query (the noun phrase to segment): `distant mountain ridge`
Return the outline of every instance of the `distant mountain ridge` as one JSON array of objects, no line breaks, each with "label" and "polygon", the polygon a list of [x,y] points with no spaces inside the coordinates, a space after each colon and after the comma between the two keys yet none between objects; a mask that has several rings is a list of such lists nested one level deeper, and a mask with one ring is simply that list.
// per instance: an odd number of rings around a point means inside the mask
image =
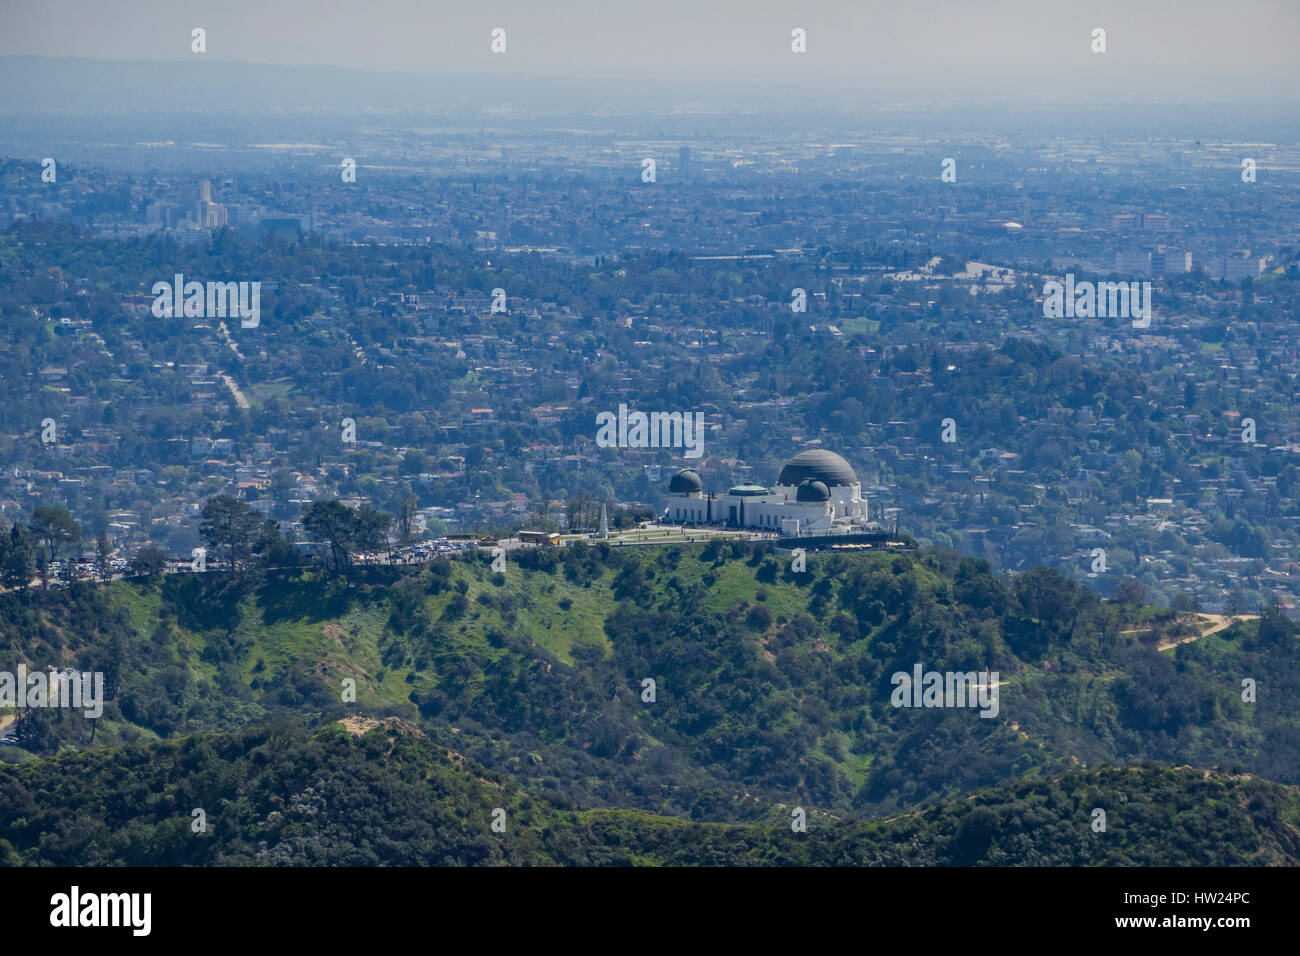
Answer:
[{"label": "distant mountain ridge", "polygon": [[548,116],[593,115],[602,122],[651,115],[661,135],[697,134],[725,138],[740,120],[752,131],[824,137],[832,127],[841,135],[905,131],[914,135],[949,135],[960,131],[982,135],[1108,135],[1290,139],[1297,129],[1294,104],[1279,92],[1247,102],[1224,94],[1224,102],[1168,102],[1161,98],[1080,103],[1035,96],[1019,85],[1003,94],[966,101],[958,91],[946,96],[874,85],[841,88],[831,97],[822,87],[786,82],[764,83],[748,76],[619,78],[576,74],[572,76],[503,72],[486,75],[379,73],[336,67],[306,67],[225,61],[196,55],[190,60],[128,61],[17,55],[0,57],[0,112],[38,119],[93,114],[103,119],[152,113],[257,114],[300,112],[323,115],[346,113],[474,114],[484,126],[507,115],[514,126]]},{"label": "distant mountain ridge", "polygon": [[[121,61],[24,55],[0,57],[0,111],[41,114],[68,111],[108,111],[113,113],[201,110],[218,111],[415,109],[452,111],[473,107],[535,105],[548,99],[569,109],[595,102],[590,84],[583,81],[508,75],[485,77],[373,73],[335,67],[303,67],[210,60],[196,55],[192,61]],[[602,98],[610,90],[602,83]]]}]

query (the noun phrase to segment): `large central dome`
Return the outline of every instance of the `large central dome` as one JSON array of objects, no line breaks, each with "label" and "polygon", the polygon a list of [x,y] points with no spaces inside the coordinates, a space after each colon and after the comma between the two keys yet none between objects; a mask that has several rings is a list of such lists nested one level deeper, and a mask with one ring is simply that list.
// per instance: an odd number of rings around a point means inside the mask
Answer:
[{"label": "large central dome", "polygon": [[670,481],[668,489],[670,493],[681,494],[694,494],[701,493],[703,489],[702,481],[696,471],[689,469],[684,469],[675,474]]},{"label": "large central dome", "polygon": [[814,449],[800,452],[787,462],[780,472],[777,484],[785,486],[796,486],[805,480],[820,481],[828,487],[855,485],[859,483],[855,472],[845,459],[835,453],[822,449]]}]

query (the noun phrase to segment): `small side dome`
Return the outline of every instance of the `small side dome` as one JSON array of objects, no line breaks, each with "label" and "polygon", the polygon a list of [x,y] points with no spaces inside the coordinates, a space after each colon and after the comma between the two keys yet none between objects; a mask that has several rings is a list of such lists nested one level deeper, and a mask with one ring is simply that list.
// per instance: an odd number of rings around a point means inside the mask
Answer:
[{"label": "small side dome", "polygon": [[823,503],[829,501],[830,497],[829,489],[825,483],[819,480],[804,480],[796,487],[796,501],[804,503]]},{"label": "small side dome", "polygon": [[670,493],[681,494],[688,494],[701,493],[703,489],[701,478],[694,470],[686,469],[674,475],[670,481],[668,489]]}]

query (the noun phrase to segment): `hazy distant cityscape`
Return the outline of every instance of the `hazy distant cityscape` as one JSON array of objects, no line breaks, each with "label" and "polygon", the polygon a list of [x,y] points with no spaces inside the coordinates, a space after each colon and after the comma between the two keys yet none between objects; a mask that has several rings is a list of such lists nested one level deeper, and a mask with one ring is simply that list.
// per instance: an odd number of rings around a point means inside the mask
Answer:
[{"label": "hazy distant cityscape", "polygon": [[[861,473],[875,513],[929,543],[955,547],[1012,570],[1045,564],[1108,592],[1124,574],[1138,578],[1158,602],[1193,599],[1204,609],[1296,603],[1296,463],[1295,301],[1298,146],[1169,140],[1122,141],[866,134],[838,128],[807,142],[751,134],[712,142],[695,129],[653,139],[591,128],[517,135],[381,128],[375,119],[360,150],[346,144],[136,144],[192,170],[152,175],[111,166],[62,165],[49,183],[36,160],[4,161],[0,227],[39,229],[69,252],[62,267],[38,263],[11,239],[4,266],[10,292],[27,291],[25,313],[51,332],[24,361],[8,346],[4,516],[14,521],[36,503],[64,503],[125,555],[148,542],[183,556],[199,543],[195,520],[206,496],[233,493],[301,538],[300,506],[323,495],[390,508],[414,495],[427,533],[567,527],[568,502],[581,495],[657,515],[679,451],[596,448],[591,407],[673,407],[686,395],[706,417],[709,452],[699,472],[718,488],[766,474],[800,448],[825,446],[846,455]],[[240,278],[260,278],[268,318],[255,330],[202,319],[153,321],[151,283],[179,271],[203,280],[238,260]],[[1065,277],[1153,281],[1154,319],[1141,331],[1107,317],[1045,318],[1044,283]],[[87,252],[104,239],[122,244],[131,266],[109,279]],[[991,373],[1034,385],[995,396],[978,387]],[[964,379],[980,393],[977,407],[954,401],[949,383]],[[233,176],[220,173],[225,152],[254,165]],[[58,445],[41,445],[39,422],[57,422]],[[940,441],[940,419],[960,422],[958,442]],[[339,442],[340,420],[358,421],[356,443]],[[186,268],[137,269],[158,253]],[[1106,572],[1092,571],[1096,547],[1107,549]],[[806,290],[806,312],[791,311],[795,288]],[[1254,438],[1242,442],[1242,419],[1255,419]],[[492,310],[492,290],[505,291],[505,311]],[[791,366],[769,369],[775,349]]]}]

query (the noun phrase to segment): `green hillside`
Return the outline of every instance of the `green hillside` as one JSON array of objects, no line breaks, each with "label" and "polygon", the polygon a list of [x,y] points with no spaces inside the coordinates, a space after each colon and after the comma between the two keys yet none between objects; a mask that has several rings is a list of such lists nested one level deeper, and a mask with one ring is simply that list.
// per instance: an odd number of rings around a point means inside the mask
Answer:
[{"label": "green hillside", "polygon": [[[798,805],[842,819],[878,819],[1018,781],[1145,761],[1246,773],[1284,784],[1300,784],[1299,684],[1295,627],[1272,613],[1193,640],[1206,626],[1192,615],[1110,603],[1042,568],[1004,581],[981,563],[952,553],[810,556],[805,574],[790,573],[787,558],[731,542],[679,547],[534,549],[513,554],[504,574],[492,574],[486,558],[436,562],[421,569],[356,569],[351,578],[311,572],[240,577],[173,575],[0,596],[0,669],[59,665],[105,671],[111,698],[95,727],[78,713],[27,711],[22,748],[0,747],[0,761],[41,764],[74,752],[235,730],[275,716],[310,729],[355,714],[398,717],[506,782],[566,810],[629,809],[689,820],[736,823],[769,819],[773,807]],[[999,672],[999,714],[986,720],[973,708],[895,708],[890,674],[924,670]],[[1257,700],[1242,701],[1242,680],[1255,680]],[[655,701],[641,699],[646,678],[655,680]],[[356,703],[342,699],[347,680],[355,681]]]},{"label": "green hillside", "polygon": [[[432,742],[411,726],[394,720],[352,720],[351,734],[337,723],[307,735],[295,722],[281,721],[235,733],[204,734],[183,741],[71,754],[0,771],[0,863],[55,865],[730,865],[1295,865],[1300,862],[1300,791],[1258,779],[1144,765],[1021,781],[930,809],[874,822],[855,822],[812,812],[806,832],[793,832],[788,808],[774,806],[763,824],[697,823],[628,810],[564,811]],[[1090,822],[1095,808],[1109,808],[1105,832],[1094,832]]]}]

